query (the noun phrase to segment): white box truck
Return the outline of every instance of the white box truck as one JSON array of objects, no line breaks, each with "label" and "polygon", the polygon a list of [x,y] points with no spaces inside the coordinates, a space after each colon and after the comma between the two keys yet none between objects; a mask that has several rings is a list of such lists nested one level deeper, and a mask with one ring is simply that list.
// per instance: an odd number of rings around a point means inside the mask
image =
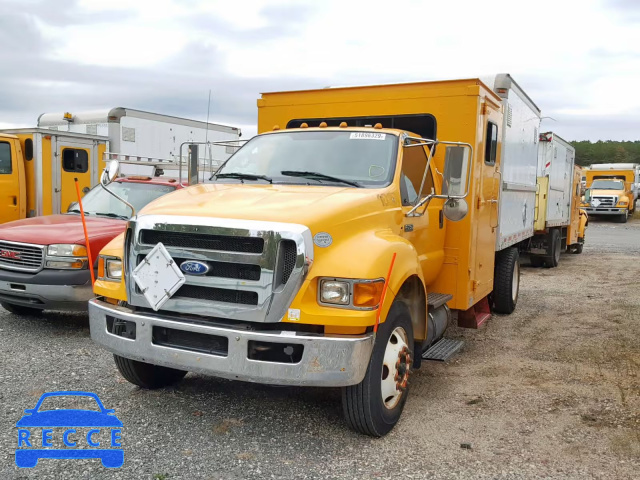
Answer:
[{"label": "white box truck", "polygon": [[540,134],[538,152],[538,172],[534,230],[534,234],[528,246],[532,266],[557,267],[561,252],[570,246],[569,235],[569,227],[571,223],[573,210],[579,207],[574,199],[579,197],[580,182],[574,180],[575,150],[571,145],[554,132],[547,132]]},{"label": "white box truck", "polygon": [[[190,142],[199,143],[231,142],[224,145],[201,145],[199,150],[201,181],[208,179],[211,170],[215,171],[238,148],[234,144],[241,136],[241,130],[236,127],[199,121],[122,107],[108,109],[70,113],[42,113],[38,119],[38,127],[53,130],[92,134],[108,137],[110,144],[108,158],[118,159],[124,163],[128,160],[170,160],[177,161],[181,158],[185,167],[188,149],[185,144]],[[127,173],[144,173],[145,167],[136,162],[137,166],[131,166]],[[187,175],[183,169],[183,178]]]}]

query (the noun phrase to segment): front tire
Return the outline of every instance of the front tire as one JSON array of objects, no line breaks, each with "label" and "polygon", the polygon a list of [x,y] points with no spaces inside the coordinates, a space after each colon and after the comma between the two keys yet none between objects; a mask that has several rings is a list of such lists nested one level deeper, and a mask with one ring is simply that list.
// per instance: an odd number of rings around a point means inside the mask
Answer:
[{"label": "front tire", "polygon": [[618,218],[618,222],[621,223],[627,223],[629,215],[629,211],[627,209],[624,214],[620,215]]},{"label": "front tire", "polygon": [[34,316],[39,314],[43,311],[40,309],[13,304],[8,303],[4,302],[0,302],[0,305],[6,310],[14,314],[24,316]]},{"label": "front tire", "polygon": [[186,371],[151,364],[130,359],[116,355],[114,355],[114,360],[121,375],[129,382],[145,389],[156,389],[168,386],[178,382],[186,375]]},{"label": "front tire", "polygon": [[375,437],[381,437],[390,432],[397,423],[403,410],[409,391],[408,381],[412,363],[410,348],[414,345],[413,332],[409,310],[405,304],[396,300],[392,305],[385,322],[380,325],[367,371],[361,383],[352,386],[342,387],[342,405],[347,424],[354,431]]},{"label": "front tire", "polygon": [[511,247],[496,253],[494,276],[494,286],[493,297],[494,309],[497,313],[510,314],[514,311],[516,306],[519,292],[520,271],[519,254],[517,247]]}]

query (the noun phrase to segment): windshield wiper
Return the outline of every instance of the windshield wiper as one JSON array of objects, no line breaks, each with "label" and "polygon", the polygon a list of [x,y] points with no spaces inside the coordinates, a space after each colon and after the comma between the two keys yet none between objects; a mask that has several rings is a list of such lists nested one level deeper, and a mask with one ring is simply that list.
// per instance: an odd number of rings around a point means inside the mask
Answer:
[{"label": "windshield wiper", "polygon": [[131,217],[125,216],[127,215],[122,215],[109,212],[107,213],[97,213],[96,211],[95,215],[99,216],[103,216],[113,218],[117,218],[127,220]]},{"label": "windshield wiper", "polygon": [[356,182],[324,174],[319,172],[303,171],[291,171],[287,170],[285,171],[281,171],[281,175],[296,177],[300,177],[318,180],[324,180],[346,184],[350,185],[355,187],[362,188],[362,186]]},{"label": "windshield wiper", "polygon": [[244,179],[249,180],[264,180],[270,183],[273,183],[272,179],[265,175],[252,174],[248,173],[234,172],[230,172],[228,173],[212,174],[209,180],[213,179],[214,177],[219,178],[228,178],[244,180]]}]

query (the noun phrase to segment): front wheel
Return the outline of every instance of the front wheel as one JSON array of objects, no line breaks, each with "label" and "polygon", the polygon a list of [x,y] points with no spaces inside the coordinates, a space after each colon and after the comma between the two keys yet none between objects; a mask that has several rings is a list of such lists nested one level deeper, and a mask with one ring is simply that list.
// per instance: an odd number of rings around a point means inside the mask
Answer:
[{"label": "front wheel", "polygon": [[186,371],[151,364],[130,359],[116,355],[114,355],[114,360],[121,375],[129,382],[146,389],[156,389],[171,385],[178,382],[186,375]]},{"label": "front wheel", "polygon": [[550,231],[548,239],[550,251],[548,251],[549,255],[544,257],[544,267],[549,268],[554,268],[558,266],[560,260],[561,252],[561,246],[562,242],[560,232],[556,229]]},{"label": "front wheel", "polygon": [[4,302],[0,302],[0,305],[6,310],[14,314],[24,316],[34,316],[39,314],[43,311],[40,309],[13,304],[8,303]]},{"label": "front wheel", "polygon": [[386,320],[379,328],[367,371],[361,383],[342,388],[342,401],[345,418],[349,427],[357,432],[375,437],[383,436],[393,429],[401,416],[409,391],[408,381],[412,363],[413,332],[409,310],[405,304],[396,300],[392,305]]},{"label": "front wheel", "polygon": [[627,210],[624,211],[626,212],[618,217],[618,222],[621,223],[627,223],[629,215],[629,211]]}]

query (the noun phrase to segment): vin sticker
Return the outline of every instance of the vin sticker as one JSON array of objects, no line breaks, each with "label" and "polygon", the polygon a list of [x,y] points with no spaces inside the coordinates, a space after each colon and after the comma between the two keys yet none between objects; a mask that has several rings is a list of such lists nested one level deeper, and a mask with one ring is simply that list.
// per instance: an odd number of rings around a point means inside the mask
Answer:
[{"label": "vin sticker", "polygon": [[288,309],[288,317],[289,321],[299,321],[300,319],[300,309]]},{"label": "vin sticker", "polygon": [[381,140],[385,140],[386,136],[387,135],[383,133],[371,132],[352,132],[350,135],[350,139],[360,139]]}]

